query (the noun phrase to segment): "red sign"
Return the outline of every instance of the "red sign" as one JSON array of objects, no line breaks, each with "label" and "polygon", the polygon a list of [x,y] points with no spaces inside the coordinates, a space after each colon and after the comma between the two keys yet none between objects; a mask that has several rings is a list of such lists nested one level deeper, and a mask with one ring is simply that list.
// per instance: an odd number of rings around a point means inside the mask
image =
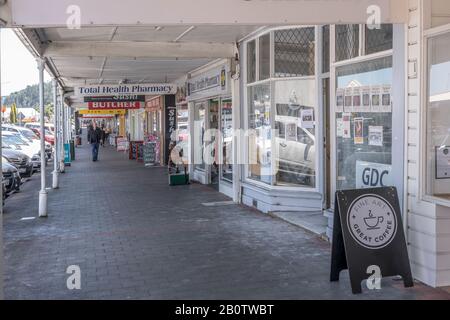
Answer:
[{"label": "red sign", "polygon": [[88,102],[88,109],[91,110],[97,110],[116,109],[139,109],[141,108],[143,103],[139,101],[125,102],[116,102],[113,101],[109,102]]}]

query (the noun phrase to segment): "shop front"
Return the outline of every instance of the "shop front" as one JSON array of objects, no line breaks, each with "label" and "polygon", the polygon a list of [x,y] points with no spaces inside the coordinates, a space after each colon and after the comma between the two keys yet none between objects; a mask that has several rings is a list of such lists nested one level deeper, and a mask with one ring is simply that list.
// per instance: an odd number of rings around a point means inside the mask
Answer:
[{"label": "shop front", "polygon": [[241,55],[244,61],[241,102],[243,118],[242,124],[247,136],[243,147],[244,163],[242,202],[265,212],[291,211],[300,214],[322,212],[329,220],[328,237],[332,232],[332,215],[335,191],[340,190],[387,186],[396,186],[403,199],[404,172],[404,126],[405,66],[402,60],[405,54],[403,26],[382,25],[380,29],[371,30],[366,25],[328,25],[324,26],[305,26],[268,29],[244,41],[241,46]]},{"label": "shop front", "polygon": [[154,143],[155,149],[156,164],[163,164],[164,162],[162,149],[163,147],[163,139],[164,137],[162,120],[163,100],[163,96],[147,96],[146,98],[144,122],[145,123],[144,132],[144,141]]},{"label": "shop front", "polygon": [[192,179],[201,183],[210,185],[226,195],[233,197],[233,150],[233,108],[230,83],[230,65],[228,60],[223,60],[207,66],[192,73],[187,85],[187,98],[190,118],[189,119],[191,154],[191,165]]}]

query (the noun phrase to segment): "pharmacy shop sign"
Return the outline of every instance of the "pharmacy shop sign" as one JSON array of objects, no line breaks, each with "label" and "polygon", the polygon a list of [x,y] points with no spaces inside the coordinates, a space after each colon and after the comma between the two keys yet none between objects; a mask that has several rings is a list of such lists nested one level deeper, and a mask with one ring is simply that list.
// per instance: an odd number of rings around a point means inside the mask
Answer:
[{"label": "pharmacy shop sign", "polygon": [[352,292],[356,294],[362,292],[361,282],[372,275],[368,270],[374,266],[380,269],[381,277],[402,276],[405,287],[412,287],[413,283],[403,227],[397,191],[395,187],[382,187],[384,188],[361,189],[336,192],[335,205],[331,268],[330,281],[338,281],[340,272],[345,269],[349,270]]},{"label": "pharmacy shop sign", "polygon": [[75,95],[79,97],[92,96],[104,96],[131,95],[158,95],[175,94],[177,90],[177,86],[175,84],[164,83],[160,84],[132,84],[110,85],[93,85],[81,86],[75,87]]}]

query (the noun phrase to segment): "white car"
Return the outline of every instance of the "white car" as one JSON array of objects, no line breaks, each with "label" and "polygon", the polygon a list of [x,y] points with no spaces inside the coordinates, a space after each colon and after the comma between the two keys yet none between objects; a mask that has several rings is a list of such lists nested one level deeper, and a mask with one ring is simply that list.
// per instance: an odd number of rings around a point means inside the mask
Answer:
[{"label": "white car", "polygon": [[[26,141],[27,143],[32,145],[36,150],[37,148],[37,153],[41,152],[40,151],[40,140],[38,136],[30,129],[23,127],[12,125],[5,124],[1,126],[4,133],[5,131],[20,134],[22,139]],[[50,143],[46,142],[45,143],[45,149],[47,156],[47,157],[51,157],[52,151],[52,147]]]},{"label": "white car", "polygon": [[[2,142],[14,149],[22,152],[31,158],[33,163],[33,167],[39,169],[41,166],[40,148],[36,148],[36,146],[30,144],[19,134],[14,132],[8,131],[2,131]],[[46,160],[47,163],[47,157]]]}]

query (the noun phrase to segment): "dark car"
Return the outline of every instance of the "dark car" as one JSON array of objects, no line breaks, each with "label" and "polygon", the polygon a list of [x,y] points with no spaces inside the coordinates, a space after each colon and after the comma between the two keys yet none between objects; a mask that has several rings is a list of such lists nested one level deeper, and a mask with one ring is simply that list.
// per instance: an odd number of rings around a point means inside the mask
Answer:
[{"label": "dark car", "polygon": [[8,163],[7,159],[3,158],[2,165],[3,179],[5,187],[6,194],[9,194],[14,191],[18,191],[20,190],[21,180],[20,174],[17,169],[16,167],[9,163]]},{"label": "dark car", "polygon": [[3,145],[2,150],[2,155],[13,165],[17,168],[19,172],[22,177],[31,177],[34,171],[33,166],[33,164],[31,160],[28,156],[21,152],[13,149],[5,145]]}]

